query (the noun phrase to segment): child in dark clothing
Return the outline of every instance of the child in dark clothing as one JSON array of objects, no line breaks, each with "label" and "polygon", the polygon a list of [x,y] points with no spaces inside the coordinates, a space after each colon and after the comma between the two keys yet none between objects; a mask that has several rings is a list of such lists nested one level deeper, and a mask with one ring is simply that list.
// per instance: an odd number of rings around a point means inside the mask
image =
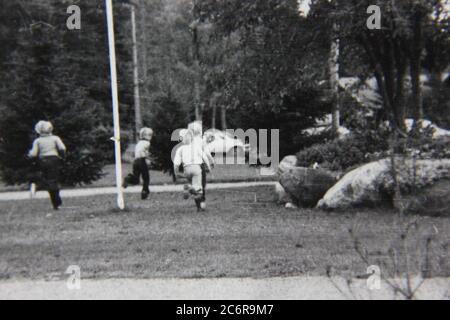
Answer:
[{"label": "child in dark clothing", "polygon": [[[52,135],[53,130],[53,126],[50,122],[40,121],[35,127],[35,131],[41,136],[33,142],[33,146],[27,155],[31,158],[38,158],[38,166],[41,172],[42,186],[45,189],[49,192],[50,198],[54,209],[57,211],[62,204],[62,200],[60,196],[59,179],[59,174],[61,162],[61,158],[65,158],[66,149],[65,145],[59,137]],[[33,182],[31,188],[33,194],[35,192],[36,188]]]},{"label": "child in dark clothing", "polygon": [[144,128],[140,130],[140,140],[137,144],[135,148],[135,159],[133,163],[133,172],[127,176],[124,180],[123,187],[126,188],[130,185],[138,185],[140,182],[140,178],[142,175],[143,183],[143,187],[141,195],[141,199],[144,200],[148,199],[150,192],[149,188],[150,180],[149,170],[147,162],[149,159],[149,150],[151,145],[151,141],[153,136],[153,130],[149,128]]}]

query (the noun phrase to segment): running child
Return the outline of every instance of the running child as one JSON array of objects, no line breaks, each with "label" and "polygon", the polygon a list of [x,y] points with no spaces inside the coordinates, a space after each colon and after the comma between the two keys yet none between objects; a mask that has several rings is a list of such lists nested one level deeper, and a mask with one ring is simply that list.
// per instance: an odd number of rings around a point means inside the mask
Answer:
[{"label": "running child", "polygon": [[[28,157],[38,159],[38,167],[41,172],[42,183],[41,187],[49,192],[51,202],[54,210],[58,210],[62,204],[62,200],[60,196],[59,177],[61,164],[61,160],[66,156],[66,147],[60,138],[52,134],[54,129],[52,123],[45,121],[41,121],[36,124],[35,130],[40,136],[33,143],[32,149],[28,152]],[[32,193],[35,193],[35,184],[32,182]]]},{"label": "running child", "polygon": [[140,141],[136,144],[135,151],[135,158],[133,164],[133,172],[128,175],[124,180],[123,187],[126,188],[130,185],[138,185],[140,182],[140,178],[142,175],[143,183],[143,188],[141,194],[141,199],[144,200],[148,199],[150,192],[149,188],[150,180],[149,168],[147,162],[149,159],[151,142],[153,135],[153,130],[150,128],[142,128],[140,131]]},{"label": "running child", "polygon": [[193,137],[193,142],[197,148],[201,148],[203,155],[205,159],[201,166],[202,172],[202,196],[200,200],[200,206],[203,210],[206,209],[206,191],[207,175],[211,170],[214,166],[214,159],[212,156],[208,146],[203,139],[203,126],[202,121],[196,121],[188,124],[188,130],[191,130]]},{"label": "running child", "polygon": [[[202,164],[209,164],[208,159],[202,149],[198,144],[194,143],[194,136],[192,130],[187,130],[182,138],[183,145],[179,147],[176,151],[173,162],[174,164],[174,171],[177,177],[183,177],[188,179],[189,185],[185,185],[185,191],[194,196],[195,201],[198,211],[204,210],[201,205],[203,197],[202,174]],[[185,200],[190,196],[185,194]]]}]

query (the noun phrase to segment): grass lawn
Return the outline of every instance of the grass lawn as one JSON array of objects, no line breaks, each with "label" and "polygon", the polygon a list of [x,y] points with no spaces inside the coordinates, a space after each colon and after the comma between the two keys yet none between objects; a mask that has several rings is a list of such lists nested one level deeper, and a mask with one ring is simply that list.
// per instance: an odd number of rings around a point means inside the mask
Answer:
[{"label": "grass lawn", "polygon": [[[355,277],[366,273],[366,266],[356,253],[348,230],[353,227],[361,242],[366,246],[374,264],[380,265],[384,273],[390,264],[388,251],[391,246],[395,247],[401,270],[405,266],[399,239],[407,223],[419,217],[400,218],[392,212],[370,210],[361,212],[329,213],[313,210],[287,210],[276,205],[273,200],[272,188],[262,187],[236,190],[216,191],[209,192],[209,210],[204,213],[197,213],[192,203],[183,201],[180,193],[155,194],[151,200],[144,202],[139,200],[139,195],[126,196],[129,207],[125,213],[113,209],[115,201],[114,196],[66,199],[65,208],[51,217],[46,216],[50,213],[48,201],[42,200],[11,202],[0,202],[0,279],[65,279],[64,271],[71,265],[79,265],[83,278],[108,278],[125,277],[132,278],[185,277],[190,278],[213,277],[259,277],[313,275],[325,275],[328,267],[332,267],[336,274]],[[450,218],[420,217],[420,229],[414,237],[408,238],[407,245],[412,251],[410,264],[416,265],[416,253],[425,236],[433,235],[430,257],[432,267],[430,271],[432,276],[449,276],[448,259],[448,246],[450,238]]]},{"label": "grass lawn", "polygon": [[[208,176],[208,182],[226,182],[249,181],[271,181],[277,178],[273,176],[261,176],[259,167],[252,167],[248,165],[217,165],[213,171]],[[114,165],[108,165],[104,167],[103,172],[104,176],[102,178],[90,185],[82,186],[85,187],[110,187],[115,185],[115,169]],[[160,171],[156,171],[152,170],[150,173],[151,177],[151,184],[155,185],[174,184],[171,176]],[[0,192],[27,190],[28,186],[23,185],[17,186],[7,186],[0,181]],[[132,168],[131,164],[123,163],[124,176],[131,172]]]}]

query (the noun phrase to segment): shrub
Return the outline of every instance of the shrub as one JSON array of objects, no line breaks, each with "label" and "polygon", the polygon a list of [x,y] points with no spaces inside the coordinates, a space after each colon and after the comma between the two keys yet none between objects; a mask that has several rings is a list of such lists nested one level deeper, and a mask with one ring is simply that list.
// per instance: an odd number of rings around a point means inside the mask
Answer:
[{"label": "shrub", "polygon": [[334,171],[344,171],[354,166],[368,162],[382,157],[383,153],[389,149],[389,144],[388,133],[381,130],[368,130],[353,133],[347,137],[342,139],[338,139],[322,144],[317,144],[297,153],[298,165],[308,167],[316,163],[327,169]]},{"label": "shrub", "polygon": [[298,165],[307,167],[317,163],[327,169],[335,171],[346,171],[355,166],[385,158],[389,156],[389,149],[393,147],[395,153],[410,157],[440,159],[450,157],[450,138],[444,137],[434,140],[432,128],[428,128],[418,131],[414,130],[404,137],[398,137],[393,140],[392,136],[387,128],[380,128],[364,130],[358,129],[345,138],[314,145],[297,153]]},{"label": "shrub", "polygon": [[445,136],[433,139],[434,129],[430,127],[422,129],[414,128],[407,136],[396,139],[394,146],[397,154],[401,154],[407,156],[412,156],[423,159],[441,159],[450,157],[450,138]]}]

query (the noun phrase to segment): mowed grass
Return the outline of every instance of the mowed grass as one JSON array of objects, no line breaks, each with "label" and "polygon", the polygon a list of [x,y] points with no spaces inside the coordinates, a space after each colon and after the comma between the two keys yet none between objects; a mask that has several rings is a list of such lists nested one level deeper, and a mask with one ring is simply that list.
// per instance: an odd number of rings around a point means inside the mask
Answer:
[{"label": "mowed grass", "polygon": [[273,192],[271,187],[210,191],[208,212],[197,213],[191,201],[183,201],[180,193],[153,194],[150,201],[140,201],[138,195],[127,195],[128,208],[124,213],[114,209],[115,201],[114,196],[66,199],[65,208],[50,217],[49,203],[44,200],[13,202],[0,202],[0,279],[64,279],[68,276],[63,274],[70,265],[79,265],[83,278],[143,278],[176,277],[196,278],[209,277],[258,277],[313,275],[325,275],[330,266],[336,274],[353,277],[364,274],[367,268],[356,252],[348,231],[351,227],[367,249],[373,262],[385,268],[390,264],[388,249],[392,246],[399,248],[398,257],[400,268],[404,268],[399,238],[408,223],[419,218],[420,231],[407,241],[413,256],[429,234],[433,237],[430,258],[432,265],[432,276],[449,276],[447,249],[449,248],[450,218],[414,217],[400,218],[392,212],[371,210],[362,212],[330,213],[313,210],[288,210],[278,206],[273,200]]}]

